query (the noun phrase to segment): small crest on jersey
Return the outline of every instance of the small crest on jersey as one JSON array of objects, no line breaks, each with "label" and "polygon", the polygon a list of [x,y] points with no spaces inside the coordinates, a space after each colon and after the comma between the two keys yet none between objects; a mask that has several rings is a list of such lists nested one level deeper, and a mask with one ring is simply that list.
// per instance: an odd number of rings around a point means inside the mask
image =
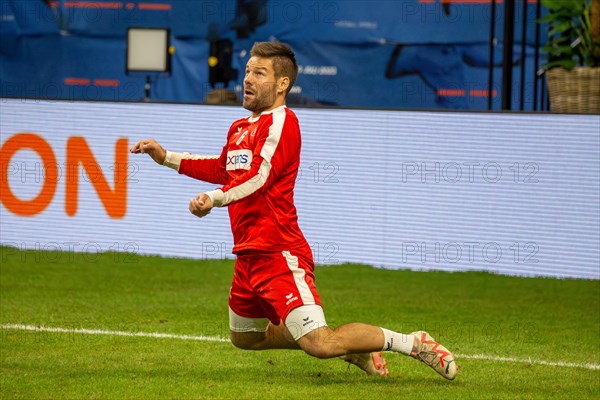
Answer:
[{"label": "small crest on jersey", "polygon": [[227,171],[234,170],[238,170],[240,169],[245,170],[249,170],[251,166],[252,158],[252,151],[248,149],[242,149],[238,150],[232,150],[227,153],[226,169]]}]

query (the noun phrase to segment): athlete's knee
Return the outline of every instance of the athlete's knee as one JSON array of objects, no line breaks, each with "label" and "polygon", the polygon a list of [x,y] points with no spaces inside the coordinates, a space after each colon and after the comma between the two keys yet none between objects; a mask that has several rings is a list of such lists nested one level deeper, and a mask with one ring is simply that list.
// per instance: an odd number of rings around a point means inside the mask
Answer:
[{"label": "athlete's knee", "polygon": [[242,337],[238,332],[235,332],[231,331],[230,334],[230,340],[233,345],[238,348],[243,349],[248,349],[248,346],[249,342]]},{"label": "athlete's knee", "polygon": [[238,348],[245,350],[255,350],[260,349],[260,344],[265,338],[265,333],[261,332],[240,332],[230,331],[230,340],[233,345]]}]

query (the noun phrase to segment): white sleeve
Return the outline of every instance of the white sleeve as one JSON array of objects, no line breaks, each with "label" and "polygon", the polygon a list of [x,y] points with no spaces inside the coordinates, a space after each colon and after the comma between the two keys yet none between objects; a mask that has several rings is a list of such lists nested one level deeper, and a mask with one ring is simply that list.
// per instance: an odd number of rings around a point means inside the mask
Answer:
[{"label": "white sleeve", "polygon": [[163,163],[163,165],[178,171],[180,166],[181,160],[186,159],[196,160],[209,159],[218,159],[220,156],[210,155],[196,155],[189,153],[180,153],[172,152],[167,150],[165,160]]}]

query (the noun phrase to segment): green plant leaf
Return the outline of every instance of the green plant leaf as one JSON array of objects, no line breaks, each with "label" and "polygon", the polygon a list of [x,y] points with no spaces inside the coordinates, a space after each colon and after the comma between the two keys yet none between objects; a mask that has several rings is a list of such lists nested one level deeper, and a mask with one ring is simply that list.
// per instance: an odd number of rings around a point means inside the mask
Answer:
[{"label": "green plant leaf", "polygon": [[566,56],[563,58],[570,58],[574,52],[572,48],[569,46],[544,46],[540,49],[545,52],[549,53],[553,55],[562,55]]},{"label": "green plant leaf", "polygon": [[565,10],[572,15],[580,15],[586,7],[586,0],[564,0],[558,2],[562,5],[562,9]]},{"label": "green plant leaf", "polygon": [[571,42],[571,38],[567,36],[561,36],[547,42],[549,45],[553,45],[554,46],[559,45],[564,43],[569,45]]},{"label": "green plant leaf", "polygon": [[556,18],[554,14],[548,14],[538,19],[537,18],[537,22],[541,24],[542,23],[550,22],[555,20]]},{"label": "green plant leaf", "polygon": [[574,60],[556,60],[543,65],[543,68],[547,70],[554,68],[559,67],[569,70],[573,69],[577,64],[578,63]]},{"label": "green plant leaf", "polygon": [[558,34],[565,32],[570,29],[571,29],[572,25],[570,21],[565,21],[555,26],[549,31],[548,35],[551,36],[553,35]]},{"label": "green plant leaf", "polygon": [[590,0],[540,0],[547,12],[545,16],[537,20],[540,24],[547,23],[548,40],[546,45],[542,49],[548,56],[550,62],[545,68],[560,67],[570,69],[578,65],[587,65],[591,66],[600,64],[600,46],[591,38],[591,20],[590,15],[591,5]]},{"label": "green plant leaf", "polygon": [[550,10],[557,10],[562,8],[563,6],[564,1],[556,0],[542,0],[542,5]]},{"label": "green plant leaf", "polygon": [[542,0],[542,5],[549,10],[549,15],[553,15],[557,17],[564,17],[581,15],[581,14],[588,6],[586,0]]}]

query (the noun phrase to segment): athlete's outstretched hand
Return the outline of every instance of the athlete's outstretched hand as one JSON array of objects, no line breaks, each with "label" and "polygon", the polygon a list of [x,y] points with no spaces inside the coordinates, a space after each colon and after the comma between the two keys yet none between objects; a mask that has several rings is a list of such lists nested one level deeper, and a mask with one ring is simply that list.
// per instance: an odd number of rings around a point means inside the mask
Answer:
[{"label": "athlete's outstretched hand", "polygon": [[152,139],[145,139],[137,142],[130,148],[130,152],[135,154],[146,153],[156,162],[162,166],[164,162],[166,157],[166,151],[156,140]]},{"label": "athlete's outstretched hand", "polygon": [[200,193],[197,197],[190,200],[189,209],[192,214],[200,218],[204,217],[204,216],[208,215],[213,207],[213,204],[209,196],[204,193]]}]

